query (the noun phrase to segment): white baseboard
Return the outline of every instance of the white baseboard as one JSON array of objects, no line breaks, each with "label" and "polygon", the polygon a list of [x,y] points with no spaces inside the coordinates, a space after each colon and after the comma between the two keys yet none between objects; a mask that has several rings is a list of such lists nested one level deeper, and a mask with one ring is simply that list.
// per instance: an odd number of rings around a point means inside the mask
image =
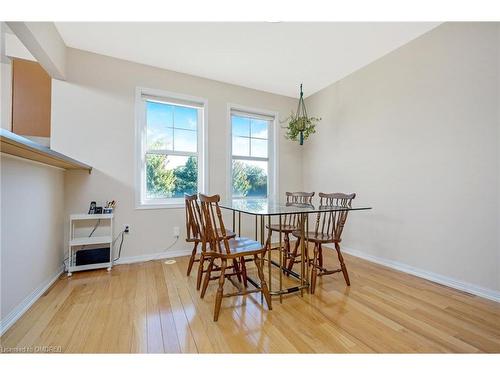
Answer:
[{"label": "white baseboard", "polygon": [[23,314],[42,296],[59,277],[63,271],[63,267],[60,267],[56,273],[46,280],[37,288],[31,293],[19,304],[3,319],[0,322],[0,336],[2,336]]},{"label": "white baseboard", "polygon": [[500,302],[500,291],[491,290],[477,285],[465,282],[428,271],[416,268],[403,263],[371,255],[358,250],[342,247],[343,252],[369,261],[375,263],[403,272],[434,282],[481,297],[498,302]]},{"label": "white baseboard", "polygon": [[191,255],[192,249],[181,249],[175,250],[175,249],[159,253],[125,257],[119,259],[113,264],[129,264],[133,263],[144,262],[152,260],[159,259],[173,258]]}]

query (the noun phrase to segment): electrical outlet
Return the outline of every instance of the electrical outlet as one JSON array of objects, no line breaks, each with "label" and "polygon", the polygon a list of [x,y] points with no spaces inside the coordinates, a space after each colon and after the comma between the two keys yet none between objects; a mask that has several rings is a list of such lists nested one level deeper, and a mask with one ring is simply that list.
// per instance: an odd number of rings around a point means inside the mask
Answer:
[{"label": "electrical outlet", "polygon": [[128,225],[124,225],[124,231],[125,233],[129,233],[130,231],[130,226]]},{"label": "electrical outlet", "polygon": [[174,237],[179,237],[180,235],[180,228],[177,226],[176,225],[173,229],[173,233]]}]

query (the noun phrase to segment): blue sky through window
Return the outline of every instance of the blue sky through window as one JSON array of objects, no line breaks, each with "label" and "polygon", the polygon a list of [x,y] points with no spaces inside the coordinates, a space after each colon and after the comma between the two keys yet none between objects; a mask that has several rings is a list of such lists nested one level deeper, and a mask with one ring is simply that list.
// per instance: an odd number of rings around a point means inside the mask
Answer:
[{"label": "blue sky through window", "polygon": [[232,115],[232,130],[233,152],[233,156],[247,156],[268,158],[268,135],[269,121],[234,115]]},{"label": "blue sky through window", "polygon": [[[157,102],[146,100],[146,107],[147,135],[147,150],[162,150],[197,153],[197,134],[198,110],[194,108]],[[170,164],[169,162],[169,167],[174,168],[178,166],[173,157]]]}]

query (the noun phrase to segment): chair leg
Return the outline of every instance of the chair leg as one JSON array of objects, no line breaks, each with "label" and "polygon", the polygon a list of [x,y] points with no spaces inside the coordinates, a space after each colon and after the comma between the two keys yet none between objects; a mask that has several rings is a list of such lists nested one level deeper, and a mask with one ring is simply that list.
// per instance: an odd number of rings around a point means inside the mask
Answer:
[{"label": "chair leg", "polygon": [[232,260],[234,271],[236,274],[238,281],[239,282],[241,283],[242,281],[240,268],[238,263],[237,259],[234,259]]},{"label": "chair leg", "polygon": [[214,262],[214,258],[211,258],[210,261],[209,265],[206,272],[201,293],[201,298],[204,298],[205,293],[209,283]]},{"label": "chair leg", "polygon": [[349,287],[350,286],[350,282],[346,266],[345,265],[343,257],[341,253],[340,246],[338,243],[335,243],[335,247],[337,252],[338,257],[341,267],[342,272],[346,283]]},{"label": "chair leg", "polygon": [[262,269],[262,265],[260,259],[256,256],[258,255],[254,255],[254,261],[256,265],[259,279],[260,279],[261,285],[261,293],[263,294],[266,301],[267,306],[269,310],[272,310],[272,305],[271,298],[267,284],[265,280],[264,274]]},{"label": "chair leg", "polygon": [[226,259],[222,259],[221,272],[219,278],[219,286],[217,291],[215,304],[214,315],[214,321],[218,320],[219,313],[220,311],[223,294],[223,288],[225,280],[225,274],[226,266],[227,262]]},{"label": "chair leg", "polygon": [[323,258],[322,247],[321,242],[318,247],[318,263],[319,267],[323,268]]},{"label": "chair leg", "polygon": [[300,244],[301,238],[298,238],[295,244],[294,250],[290,257],[289,263],[287,269],[289,271],[291,271],[293,267],[295,260],[296,256],[297,258],[298,249]]},{"label": "chair leg", "polygon": [[198,243],[199,242],[195,241],[191,256],[189,260],[187,271],[187,276],[189,276],[190,275],[197,251]]},{"label": "chair leg", "polygon": [[241,257],[240,260],[242,273],[243,283],[245,288],[249,287],[248,286],[248,282],[246,266],[244,257]]},{"label": "chair leg", "polygon": [[198,290],[200,290],[203,274],[205,257],[204,258],[204,254],[202,251],[200,258],[197,275],[197,279],[196,288]]},{"label": "chair leg", "polygon": [[290,238],[288,233],[285,233],[283,237],[284,237],[285,252],[286,256],[287,254],[288,256],[291,251],[290,242]]},{"label": "chair leg", "polygon": [[[288,233],[285,233],[284,236],[284,244],[283,259],[282,264],[285,269],[286,266],[287,260],[291,253],[290,239]],[[286,272],[283,268],[283,273],[287,273]]]},{"label": "chair leg", "polygon": [[310,290],[311,294],[314,294],[315,292],[316,283],[318,271],[317,264],[319,260],[318,258],[319,248],[318,244],[315,244],[314,248],[314,252],[312,265],[311,276],[311,281]]}]

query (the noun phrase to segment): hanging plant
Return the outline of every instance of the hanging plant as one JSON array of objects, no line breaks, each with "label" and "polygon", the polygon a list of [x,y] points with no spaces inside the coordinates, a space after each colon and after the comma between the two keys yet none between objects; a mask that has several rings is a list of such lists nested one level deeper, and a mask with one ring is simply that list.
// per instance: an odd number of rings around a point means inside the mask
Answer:
[{"label": "hanging plant", "polygon": [[295,141],[299,141],[300,145],[303,145],[304,140],[308,139],[311,134],[316,133],[316,129],[315,128],[317,124],[322,118],[310,117],[301,117],[297,118],[293,113],[287,120],[288,122],[287,131],[285,137],[288,139]]},{"label": "hanging plant", "polygon": [[284,121],[288,122],[288,125],[284,127],[287,130],[285,136],[286,138],[294,141],[298,141],[300,145],[303,145],[304,140],[308,139],[310,135],[316,133],[316,126],[321,119],[317,117],[308,117],[303,97],[302,84],[300,86],[300,97],[297,111],[295,114],[292,112],[291,116]]}]

